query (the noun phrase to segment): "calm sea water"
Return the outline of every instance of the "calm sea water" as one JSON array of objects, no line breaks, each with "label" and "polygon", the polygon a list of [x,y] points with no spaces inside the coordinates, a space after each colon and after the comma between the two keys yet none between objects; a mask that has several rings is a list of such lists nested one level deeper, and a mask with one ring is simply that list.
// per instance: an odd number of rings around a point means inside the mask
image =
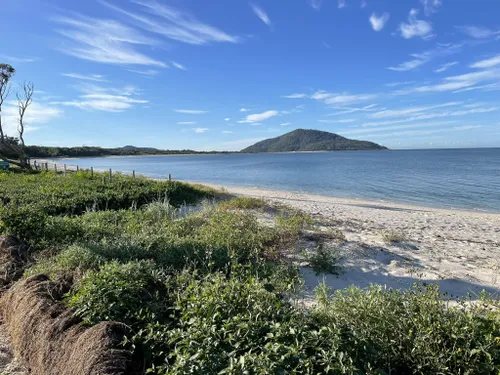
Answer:
[{"label": "calm sea water", "polygon": [[410,203],[419,205],[500,212],[500,149],[458,149],[452,150],[365,151],[353,152],[262,154],[195,155],[87,158],[66,160],[67,164],[129,172],[133,171],[151,177],[166,178],[170,172],[174,179],[212,183],[216,184],[254,187],[333,196]]}]

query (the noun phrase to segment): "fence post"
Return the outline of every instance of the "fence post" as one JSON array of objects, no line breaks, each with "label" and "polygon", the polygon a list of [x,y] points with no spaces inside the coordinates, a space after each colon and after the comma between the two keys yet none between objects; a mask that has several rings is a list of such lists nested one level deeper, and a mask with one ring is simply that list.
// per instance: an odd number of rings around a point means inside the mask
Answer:
[{"label": "fence post", "polygon": [[133,170],[132,173],[133,178],[135,179],[135,170]]},{"label": "fence post", "polygon": [[57,173],[57,165],[58,164],[54,163],[54,168],[56,175]]},{"label": "fence post", "polygon": [[48,171],[48,161],[47,163],[46,161],[45,166],[46,171]]},{"label": "fence post", "polygon": [[168,178],[170,182],[172,180],[172,176],[169,172]]},{"label": "fence post", "polygon": [[79,171],[79,166],[77,164],[76,169],[78,173]]},{"label": "fence post", "polygon": [[37,169],[37,164],[35,159],[34,161],[34,167],[36,171]]},{"label": "fence post", "polygon": [[68,165],[64,164],[64,174],[66,177],[67,173],[67,166]]},{"label": "fence post", "polygon": [[111,183],[112,180],[112,170],[110,167],[109,172],[109,179]]},{"label": "fence post", "polygon": [[91,178],[93,178],[93,167],[91,167]]}]

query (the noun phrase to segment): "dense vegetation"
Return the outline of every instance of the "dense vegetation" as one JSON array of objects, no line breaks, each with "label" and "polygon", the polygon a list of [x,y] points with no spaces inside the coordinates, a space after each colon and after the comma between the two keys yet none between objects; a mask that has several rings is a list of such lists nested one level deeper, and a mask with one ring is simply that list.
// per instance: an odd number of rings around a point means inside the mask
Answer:
[{"label": "dense vegetation", "polygon": [[278,137],[261,141],[240,151],[249,153],[272,152],[314,151],[331,151],[354,150],[380,150],[386,148],[375,143],[366,141],[361,141],[348,139],[336,134],[317,130],[310,130],[298,129]]},{"label": "dense vegetation", "polygon": [[30,146],[26,146],[26,151],[31,158],[67,157],[89,157],[112,156],[152,155],[166,155],[189,154],[208,154],[215,153],[215,151],[209,152],[203,152],[191,150],[164,150],[147,147],[141,147],[127,146],[115,148],[106,148],[90,146],[72,147],[57,147],[32,145]]},{"label": "dense vegetation", "polygon": [[[102,175],[80,173],[64,176],[50,173],[30,174],[0,174],[0,232],[15,233],[32,244],[33,264],[25,271],[26,275],[42,273],[71,286],[64,302],[89,325],[108,320],[119,321],[128,325],[133,332],[127,339],[146,360],[147,373],[160,374],[498,374],[500,370],[500,314],[490,308],[491,301],[467,307],[449,307],[435,286],[417,286],[413,291],[401,292],[374,286],[365,291],[355,288],[333,292],[322,285],[317,291],[317,304],[305,311],[296,302],[300,297],[300,277],[294,266],[284,260],[283,254],[295,246],[304,228],[315,229],[311,218],[285,208],[272,208],[277,213],[271,226],[259,220],[256,213],[271,210],[264,201],[250,198],[239,198],[219,203],[213,199],[214,192],[200,187],[170,182],[156,182],[122,176],[104,184]],[[330,256],[326,250],[317,253],[322,263]]]}]

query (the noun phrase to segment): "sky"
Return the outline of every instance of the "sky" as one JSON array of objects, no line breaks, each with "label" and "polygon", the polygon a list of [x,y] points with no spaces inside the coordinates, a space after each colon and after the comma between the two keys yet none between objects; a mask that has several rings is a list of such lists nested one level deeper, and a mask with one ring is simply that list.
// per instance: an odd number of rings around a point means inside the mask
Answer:
[{"label": "sky", "polygon": [[15,135],[17,110],[14,93],[25,80],[35,83],[35,99],[27,115],[26,143],[57,146],[149,146],[165,149],[238,150],[263,139],[275,137],[298,128],[325,130],[350,138],[374,141],[394,149],[421,148],[500,147],[500,0],[253,0],[94,0],[78,1],[56,0],[9,0],[2,3],[0,62],[12,64],[17,71],[12,83],[12,94],[4,105],[2,113],[7,133]]}]

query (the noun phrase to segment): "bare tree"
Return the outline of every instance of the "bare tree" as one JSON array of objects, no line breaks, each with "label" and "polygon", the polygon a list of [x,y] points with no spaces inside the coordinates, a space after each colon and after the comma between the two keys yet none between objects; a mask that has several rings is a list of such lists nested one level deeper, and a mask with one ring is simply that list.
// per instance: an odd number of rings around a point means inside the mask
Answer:
[{"label": "bare tree", "polygon": [[1,113],[3,104],[5,100],[8,96],[10,92],[10,85],[9,81],[15,73],[15,69],[9,64],[0,63],[0,144],[4,142],[5,136],[2,125],[2,120]]},{"label": "bare tree", "polygon": [[31,82],[25,82],[22,87],[23,87],[23,95],[17,94],[19,118],[18,130],[19,134],[19,139],[23,148],[25,147],[24,135],[25,127],[24,116],[25,118],[26,111],[30,105],[31,105],[34,91],[34,84]]}]

